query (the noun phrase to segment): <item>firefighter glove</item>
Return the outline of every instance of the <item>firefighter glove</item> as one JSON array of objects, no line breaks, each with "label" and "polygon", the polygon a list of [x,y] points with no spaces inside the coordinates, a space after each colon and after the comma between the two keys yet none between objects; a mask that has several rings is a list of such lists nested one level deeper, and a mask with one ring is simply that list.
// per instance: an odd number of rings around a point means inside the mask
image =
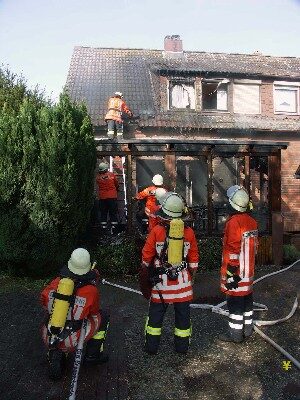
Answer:
[{"label": "firefighter glove", "polygon": [[237,273],[237,271],[238,267],[236,266],[228,265],[226,273],[226,282],[225,286],[227,290],[236,289],[238,288],[238,284],[241,280],[241,278]]}]

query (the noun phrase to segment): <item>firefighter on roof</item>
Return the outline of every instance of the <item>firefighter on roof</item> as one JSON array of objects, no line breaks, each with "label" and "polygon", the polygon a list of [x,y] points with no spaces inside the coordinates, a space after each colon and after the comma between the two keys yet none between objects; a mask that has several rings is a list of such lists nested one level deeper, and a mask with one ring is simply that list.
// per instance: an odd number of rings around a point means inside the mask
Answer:
[{"label": "firefighter on roof", "polygon": [[123,99],[123,96],[121,92],[115,92],[114,96],[110,97],[108,104],[108,111],[105,117],[105,121],[107,122],[108,128],[107,134],[109,139],[112,139],[114,136],[114,131],[117,130],[117,138],[122,139],[123,137],[123,123],[124,115],[131,117],[133,115]]},{"label": "firefighter on roof", "polygon": [[107,220],[109,215],[111,227],[111,234],[115,233],[118,223],[118,214],[117,195],[119,184],[116,175],[112,172],[108,172],[108,165],[104,162],[99,163],[99,171],[96,178],[96,182],[98,191],[99,206],[100,214],[100,224],[101,228],[105,231],[107,230]]},{"label": "firefighter on roof", "polygon": [[249,196],[246,190],[240,186],[236,185],[231,187],[227,190],[227,194],[231,210],[230,215],[225,225],[223,244],[221,275],[221,291],[227,295],[227,304],[229,312],[229,333],[218,338],[223,341],[241,342],[245,338],[250,336],[253,330],[253,286],[255,262],[255,255],[257,251],[258,235],[257,221],[245,211],[249,210]]},{"label": "firefighter on roof", "polygon": [[[161,223],[155,226],[150,232],[142,251],[142,264],[140,272],[141,289],[146,298],[150,298],[149,312],[145,330],[145,351],[151,354],[156,354],[159,346],[164,315],[169,304],[174,304],[175,315],[174,343],[176,352],[186,354],[188,350],[191,333],[190,308],[189,304],[193,297],[192,281],[198,267],[198,251],[196,239],[192,229],[184,226],[182,218],[184,207],[184,203],[181,197],[175,193],[167,193],[163,199],[161,208],[158,212]],[[149,276],[153,286],[151,291],[144,291],[143,278]]]},{"label": "firefighter on roof", "polygon": [[87,318],[87,328],[85,336],[85,342],[87,342],[86,350],[85,363],[92,364],[100,364],[108,361],[108,357],[103,354],[103,346],[109,319],[108,315],[99,309],[100,294],[96,285],[99,279],[99,272],[95,269],[91,269],[90,255],[88,251],[82,248],[76,248],[72,253],[67,265],[62,268],[59,276],[50,282],[43,290],[41,294],[41,301],[43,306],[47,312],[47,321],[42,330],[43,340],[48,348],[48,356],[49,376],[54,380],[60,379],[63,373],[63,369],[67,353],[74,351],[78,343],[83,320]]}]

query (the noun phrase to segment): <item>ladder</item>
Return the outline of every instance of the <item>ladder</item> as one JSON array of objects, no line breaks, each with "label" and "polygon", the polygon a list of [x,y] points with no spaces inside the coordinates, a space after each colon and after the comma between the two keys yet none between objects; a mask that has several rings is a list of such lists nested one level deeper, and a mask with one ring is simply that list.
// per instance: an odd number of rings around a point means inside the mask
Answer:
[{"label": "ladder", "polygon": [[127,194],[126,175],[125,171],[126,165],[126,156],[119,157],[121,156],[109,156],[109,170],[114,173],[117,177],[119,183],[118,200],[118,205],[119,223],[125,223],[126,225],[127,219]]}]

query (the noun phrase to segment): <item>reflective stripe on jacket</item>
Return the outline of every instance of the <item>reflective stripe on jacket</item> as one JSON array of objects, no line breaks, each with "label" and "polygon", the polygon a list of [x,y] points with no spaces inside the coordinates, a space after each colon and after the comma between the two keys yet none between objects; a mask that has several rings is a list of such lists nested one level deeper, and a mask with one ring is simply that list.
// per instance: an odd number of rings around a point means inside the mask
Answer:
[{"label": "reflective stripe on jacket", "polygon": [[115,97],[111,97],[108,102],[108,111],[105,117],[105,120],[114,120],[120,123],[123,122],[122,119],[122,113],[126,113],[130,115],[132,115],[131,111],[130,111],[125,102],[125,101],[119,98]]},{"label": "reflective stripe on jacket", "polygon": [[113,173],[108,171],[104,173],[98,173],[96,179],[97,186],[98,190],[98,198],[101,199],[116,199],[117,197],[117,192],[119,185],[116,175]]},{"label": "reflective stripe on jacket", "polygon": [[[163,282],[157,284],[152,290],[151,297],[152,302],[160,303],[161,301],[159,294],[160,291],[165,303],[171,303],[189,301],[193,299],[193,294],[190,271],[195,271],[198,267],[199,256],[197,243],[194,232],[190,227],[184,227],[184,258],[187,262],[188,267],[179,272],[177,280],[170,280],[166,274],[159,275]],[[142,262],[147,265],[154,261],[154,267],[158,268],[162,266],[159,257],[163,249],[166,238],[166,227],[161,225],[156,225],[150,232],[142,251]]]},{"label": "reflective stripe on jacket", "polygon": [[[232,296],[245,296],[253,291],[253,285],[255,265],[255,257],[257,250],[258,239],[257,222],[248,213],[233,214],[226,222],[224,233],[221,274],[221,291]],[[237,272],[241,279],[237,289],[227,290],[225,286],[226,282],[226,273],[228,265],[238,266]]]},{"label": "reflective stripe on jacket", "polygon": [[[85,341],[89,340],[98,330],[101,322],[101,318],[99,310],[100,306],[100,297],[98,289],[93,284],[88,284],[77,289],[73,308],[71,314],[71,308],[69,308],[67,319],[69,321],[78,321],[86,318],[88,322],[85,338]],[[58,276],[48,285],[42,291],[40,299],[42,304],[49,314],[51,313],[53,301],[53,294],[56,290],[60,279]],[[78,331],[73,332],[65,339],[56,346],[63,351],[72,352],[76,348],[80,335],[81,329],[76,330]],[[42,336],[46,345],[48,345],[49,339],[47,332],[47,326],[43,326],[42,331]]]}]

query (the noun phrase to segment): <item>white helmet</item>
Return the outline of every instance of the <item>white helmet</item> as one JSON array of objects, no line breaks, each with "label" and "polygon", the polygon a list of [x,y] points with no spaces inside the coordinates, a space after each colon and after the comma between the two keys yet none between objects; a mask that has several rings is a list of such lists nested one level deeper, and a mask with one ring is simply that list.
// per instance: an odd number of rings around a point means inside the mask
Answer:
[{"label": "white helmet", "polygon": [[123,96],[122,92],[117,92],[119,91],[115,92],[116,97],[117,96],[120,96],[122,98]]},{"label": "white helmet", "polygon": [[177,193],[173,192],[169,192],[162,198],[161,207],[161,211],[166,215],[173,218],[180,218],[182,215],[184,208],[184,203],[182,199]]},{"label": "white helmet", "polygon": [[101,162],[99,165],[99,170],[100,172],[104,172],[108,170],[108,164],[104,163],[106,162]]},{"label": "white helmet", "polygon": [[162,188],[157,188],[155,191],[155,196],[157,200],[161,203],[163,197],[166,195],[167,191],[166,189],[161,187]]},{"label": "white helmet", "polygon": [[71,257],[68,262],[68,269],[72,272],[77,275],[83,275],[87,273],[91,268],[90,255],[88,251],[86,249],[82,248],[77,248],[72,252]]},{"label": "white helmet", "polygon": [[241,186],[237,185],[235,185],[230,187],[227,191],[227,196],[229,200],[229,202],[234,209],[240,212],[243,212],[247,210],[249,203],[249,196],[245,188]]},{"label": "white helmet", "polygon": [[152,181],[154,185],[159,186],[163,185],[163,177],[161,175],[157,174],[155,176],[154,174]]}]

